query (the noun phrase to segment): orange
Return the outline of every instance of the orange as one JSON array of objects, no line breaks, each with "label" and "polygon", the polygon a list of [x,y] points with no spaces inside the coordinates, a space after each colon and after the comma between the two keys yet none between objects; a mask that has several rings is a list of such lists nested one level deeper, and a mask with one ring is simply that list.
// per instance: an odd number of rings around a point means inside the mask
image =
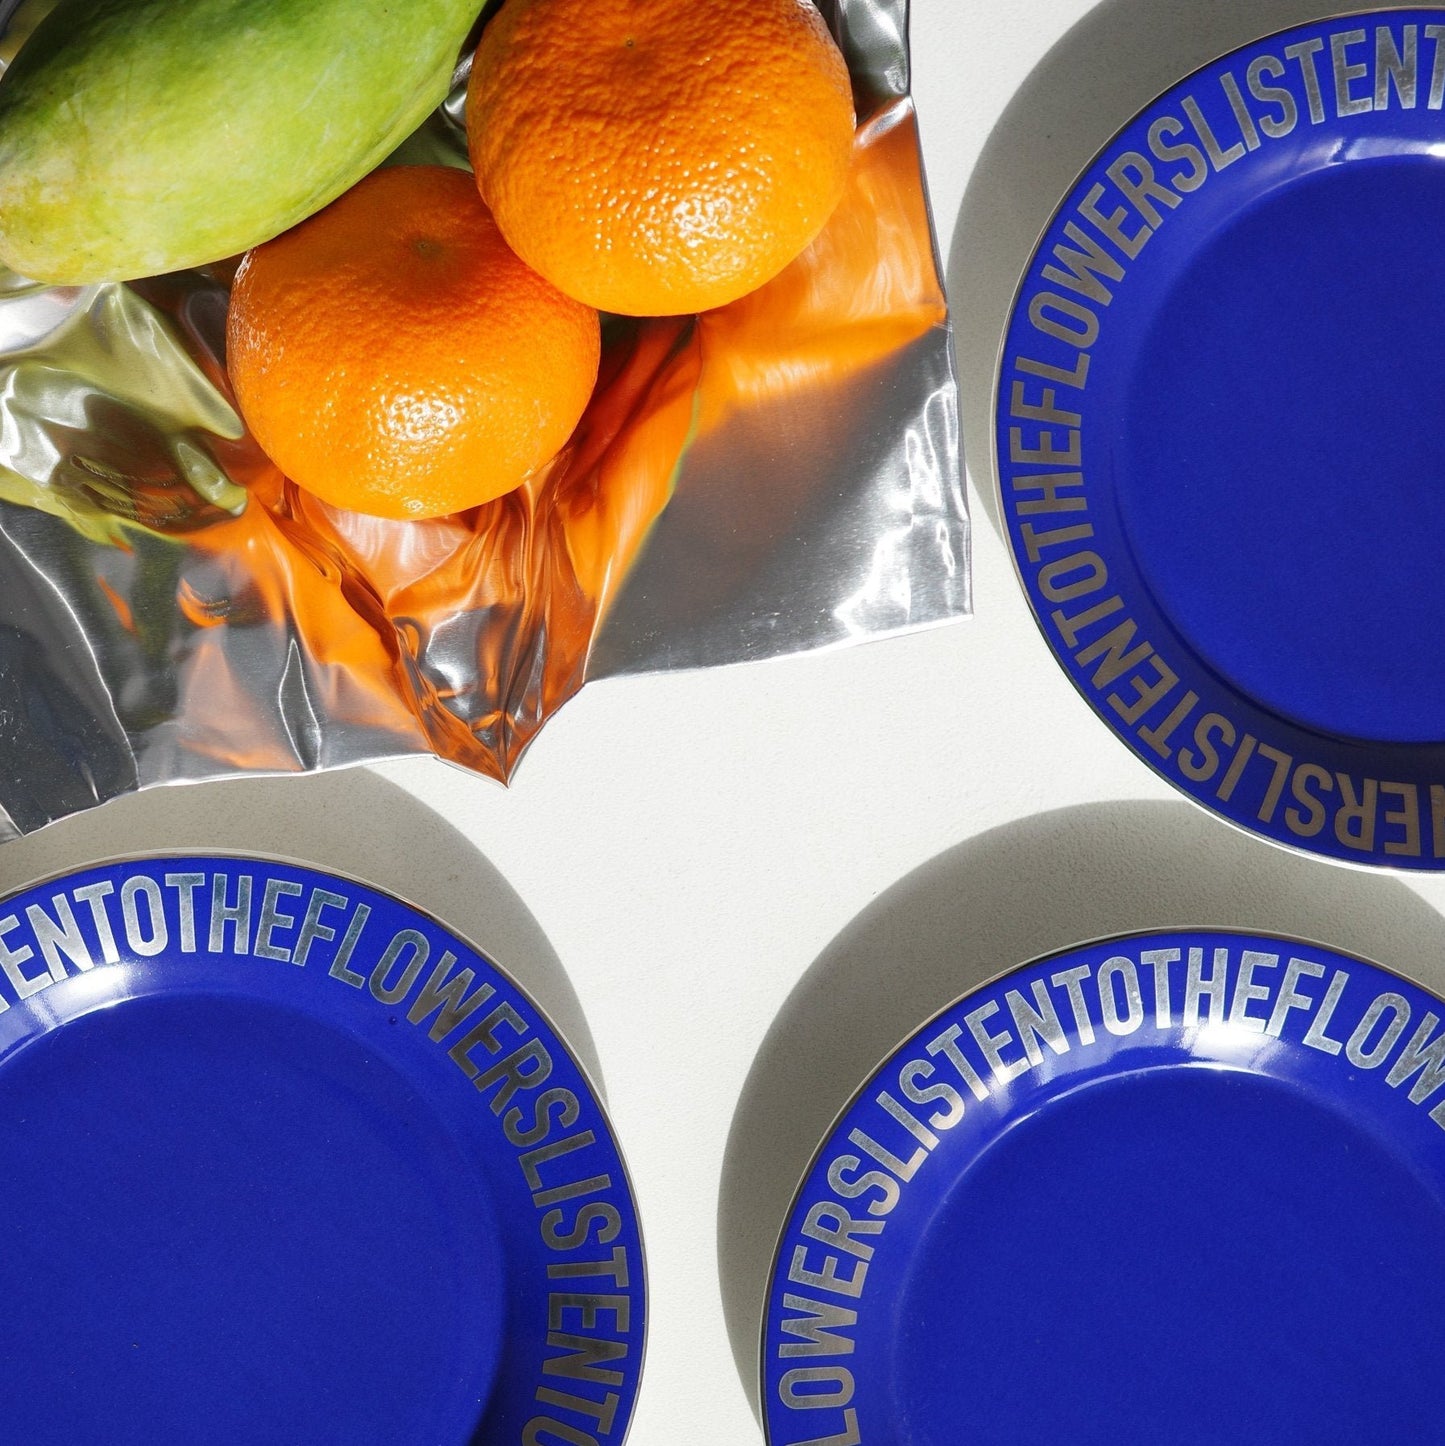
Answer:
[{"label": "orange", "polygon": [[317,215],[248,253],[235,276],[228,322],[228,368],[242,414],[260,446],[290,479],[332,505],[391,518],[422,518],[449,514],[490,500],[520,485],[564,446],[588,402],[598,371],[601,329],[596,311],[565,296],[520,261],[507,245],[465,170],[420,165],[376,171]]},{"label": "orange", "polygon": [[668,315],[708,310],[749,293],[778,273],[815,238],[843,194],[852,148],[854,113],[846,65],[811,0],[509,0],[485,29],[476,53],[467,96],[468,146],[480,189],[512,247],[532,266],[565,292],[602,310],[635,315]]}]

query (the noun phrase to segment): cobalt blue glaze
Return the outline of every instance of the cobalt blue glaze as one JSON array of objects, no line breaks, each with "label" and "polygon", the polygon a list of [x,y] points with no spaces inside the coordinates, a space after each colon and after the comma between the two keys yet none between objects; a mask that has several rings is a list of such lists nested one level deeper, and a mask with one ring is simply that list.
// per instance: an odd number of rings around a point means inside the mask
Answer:
[{"label": "cobalt blue glaze", "polygon": [[770,1286],[763,1346],[764,1403],[770,1446],[949,1446],[958,1441],[1066,1441],[1075,1446],[1167,1441],[1173,1446],[1297,1445],[1436,1440],[1438,1383],[1445,1368],[1445,1315],[1433,1307],[1445,1276],[1445,1005],[1382,968],[1323,949],[1262,936],[1183,932],[1109,940],[1030,966],[977,991],[919,1030],[866,1084],[825,1140],[788,1215]]},{"label": "cobalt blue glaze", "polygon": [[318,872],[258,861],[177,858],[105,867],[57,880],[0,904],[0,1212],[11,1223],[0,1259],[0,1356],[12,1386],[0,1411],[0,1440],[27,1443],[198,1443],[512,1445],[530,1429],[538,1441],[621,1440],[638,1386],[645,1323],[641,1245],[625,1169],[597,1101],[575,1062],[525,996],[485,959],[427,917],[375,891]]},{"label": "cobalt blue glaze", "polygon": [[996,439],[1004,514],[1017,566],[1044,634],[1082,694],[1139,757],[1205,806],[1246,828],[1293,847],[1363,863],[1437,870],[1445,859],[1445,568],[1445,434],[1437,424],[1445,311],[1445,31],[1440,10],[1395,10],[1338,18],[1270,37],[1196,73],[1140,114],[1093,164],[1058,212],[1032,260],[1012,313],[1001,370]]}]

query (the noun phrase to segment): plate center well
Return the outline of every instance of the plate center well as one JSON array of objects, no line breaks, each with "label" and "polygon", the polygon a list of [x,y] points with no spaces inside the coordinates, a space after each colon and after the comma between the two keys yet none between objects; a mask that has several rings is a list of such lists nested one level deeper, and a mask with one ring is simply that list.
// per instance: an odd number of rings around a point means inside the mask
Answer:
[{"label": "plate center well", "polygon": [[1148,590],[1197,655],[1221,677],[1284,718],[1330,735],[1379,742],[1416,743],[1445,740],[1445,670],[1439,663],[1445,632],[1445,259],[1445,161],[1425,153],[1352,158],[1343,150],[1334,162],[1267,191],[1205,237],[1167,277],[1136,273],[1152,316],[1128,362],[1115,435],[1108,440],[1121,521]]},{"label": "plate center well", "polygon": [[1057,1098],[1001,1135],[966,1169],[939,1206],[916,1252],[898,1307],[891,1385],[902,1438],[919,1446],[950,1446],[959,1441],[1058,1441],[1087,1446],[1146,1441],[1208,1446],[1246,1442],[1425,1441],[1438,1431],[1438,1387],[1445,1364],[1445,1315],[1431,1305],[1445,1289],[1445,1204],[1395,1153],[1345,1115],[1276,1080],[1205,1067],[1167,1067],[1108,1079]]},{"label": "plate center well", "polygon": [[357,1041],[299,1013],[241,998],[185,995],[136,999],[70,1020],[0,1064],[0,1207],[10,1242],[0,1254],[0,1355],[9,1376],[5,1439],[33,1443],[326,1443],[467,1442],[490,1390],[502,1323],[502,1253],[480,1175],[410,1084]]}]

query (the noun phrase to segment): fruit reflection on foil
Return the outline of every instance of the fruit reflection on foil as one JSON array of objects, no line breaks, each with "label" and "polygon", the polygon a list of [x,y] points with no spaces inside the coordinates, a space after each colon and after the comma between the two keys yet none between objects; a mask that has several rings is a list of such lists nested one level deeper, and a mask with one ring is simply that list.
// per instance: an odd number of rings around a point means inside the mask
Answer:
[{"label": "fruit reflection on foil", "polygon": [[[638,647],[599,671],[637,671],[793,651],[967,613],[967,524],[957,447],[947,321],[921,182],[911,101],[881,90],[864,102],[847,191],[827,227],[803,255],[761,290],[699,318],[605,319],[598,389],[566,448],[519,490],[468,512],[421,522],[391,522],[328,507],[283,478],[239,424],[223,362],[231,263],[120,285],[46,289],[9,274],[0,279],[0,708],[4,740],[18,762],[0,793],[0,834],[23,832],[132,788],[236,772],[289,772],[422,753],[504,780],[547,718],[583,684],[603,624],[647,545],[687,595],[648,594],[646,617],[626,619]],[[910,487],[901,449],[921,428],[942,464],[942,486]],[[767,596],[747,603],[764,564],[799,590],[794,621]],[[658,518],[692,480],[695,511],[659,551]],[[848,437],[896,437],[872,473],[851,468]],[[739,604],[768,620],[763,643],[726,617]],[[885,622],[858,624],[857,597],[890,598]],[[938,555],[920,561],[897,544],[900,531],[926,537]],[[813,571],[793,581],[795,551],[805,541],[818,556]],[[668,624],[684,643],[654,662],[646,649],[668,644]],[[879,578],[880,557],[913,579]]]}]

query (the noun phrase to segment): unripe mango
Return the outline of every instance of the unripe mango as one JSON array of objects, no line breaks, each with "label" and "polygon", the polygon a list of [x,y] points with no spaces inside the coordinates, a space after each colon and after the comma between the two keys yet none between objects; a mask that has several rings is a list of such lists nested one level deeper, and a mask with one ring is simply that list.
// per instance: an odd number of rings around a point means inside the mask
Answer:
[{"label": "unripe mango", "polygon": [[323,207],[387,156],[446,95],[457,57],[481,0],[59,0],[0,80],[0,261],[30,279],[67,284],[129,279],[212,262],[267,240]]}]

